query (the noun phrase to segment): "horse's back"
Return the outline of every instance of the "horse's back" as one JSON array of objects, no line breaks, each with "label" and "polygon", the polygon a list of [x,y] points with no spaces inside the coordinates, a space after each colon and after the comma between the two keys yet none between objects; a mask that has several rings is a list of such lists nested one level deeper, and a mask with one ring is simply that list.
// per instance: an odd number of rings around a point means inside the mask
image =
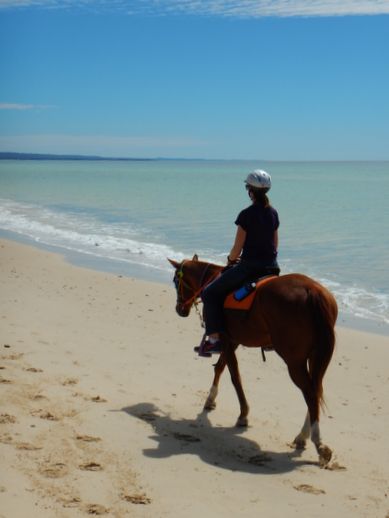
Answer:
[{"label": "horse's back", "polygon": [[279,276],[272,279],[264,285],[259,287],[257,295],[258,300],[262,302],[267,302],[271,304],[273,301],[284,304],[290,308],[290,306],[304,306],[310,297],[314,295],[323,298],[327,304],[337,307],[335,299],[329,290],[317,281],[305,275],[296,273],[292,273]]},{"label": "horse's back", "polygon": [[317,317],[318,311],[325,321],[326,325],[333,328],[335,324],[337,315],[337,305],[335,299],[329,290],[313,279],[305,275],[291,273],[272,278],[258,289],[251,309],[246,315],[236,316],[231,313],[227,314],[227,324],[231,333],[236,336],[239,343],[250,346],[263,346],[280,341],[297,342],[302,339],[311,343],[315,338],[317,330]]}]

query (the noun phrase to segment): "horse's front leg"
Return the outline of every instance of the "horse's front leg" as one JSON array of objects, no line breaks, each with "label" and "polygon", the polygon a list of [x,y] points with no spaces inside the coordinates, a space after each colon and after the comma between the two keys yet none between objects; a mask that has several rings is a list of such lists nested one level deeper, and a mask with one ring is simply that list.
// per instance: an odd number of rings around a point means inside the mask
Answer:
[{"label": "horse's front leg", "polygon": [[204,406],[204,410],[213,410],[216,406],[216,399],[218,392],[218,387],[220,379],[226,365],[225,353],[223,352],[220,356],[217,362],[214,366],[214,377],[212,385],[208,396]]},{"label": "horse's front leg", "polygon": [[243,389],[237,360],[235,352],[237,346],[232,344],[228,344],[225,351],[226,360],[227,364],[231,377],[232,382],[234,386],[239,400],[240,408],[240,414],[237,421],[236,426],[247,427],[248,425],[248,418],[249,408]]}]

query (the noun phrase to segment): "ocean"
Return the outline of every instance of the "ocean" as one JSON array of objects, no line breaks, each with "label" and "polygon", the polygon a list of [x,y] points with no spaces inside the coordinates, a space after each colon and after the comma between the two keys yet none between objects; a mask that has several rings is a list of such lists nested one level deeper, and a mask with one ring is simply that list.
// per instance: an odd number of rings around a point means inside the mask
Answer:
[{"label": "ocean", "polygon": [[273,185],[269,195],[272,205],[278,210],[281,223],[279,231],[279,263],[283,273],[300,272],[318,279],[333,292],[340,307],[341,321],[346,325],[389,334],[389,162],[290,162],[179,160],[122,161],[64,160],[0,160],[0,235],[55,250],[74,263],[93,268],[165,283],[172,280],[172,270],[166,258],[180,260],[196,253],[204,260],[223,263],[231,247],[235,234],[235,219],[240,210],[250,204],[244,185],[244,179],[254,168],[263,168],[271,174]]}]

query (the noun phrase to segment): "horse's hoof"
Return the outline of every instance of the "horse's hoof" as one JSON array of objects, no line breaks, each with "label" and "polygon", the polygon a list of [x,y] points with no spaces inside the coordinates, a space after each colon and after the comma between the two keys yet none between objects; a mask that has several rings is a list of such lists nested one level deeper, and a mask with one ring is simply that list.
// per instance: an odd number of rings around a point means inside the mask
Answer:
[{"label": "horse's hoof", "polygon": [[292,446],[297,450],[304,450],[306,447],[306,441],[305,439],[298,436],[293,440]]},{"label": "horse's hoof", "polygon": [[204,410],[209,411],[211,411],[215,409],[216,407],[216,402],[212,401],[209,402],[207,401],[204,406]]},{"label": "horse's hoof", "polygon": [[306,441],[302,440],[297,441],[295,440],[292,444],[293,447],[297,450],[305,450],[306,446]]},{"label": "horse's hoof", "polygon": [[320,445],[317,449],[317,450],[319,454],[319,462],[320,466],[326,466],[329,462],[331,459],[332,455],[332,451],[328,446],[324,445]]},{"label": "horse's hoof", "polygon": [[236,423],[236,426],[239,427],[248,427],[248,418],[246,417],[239,417]]}]

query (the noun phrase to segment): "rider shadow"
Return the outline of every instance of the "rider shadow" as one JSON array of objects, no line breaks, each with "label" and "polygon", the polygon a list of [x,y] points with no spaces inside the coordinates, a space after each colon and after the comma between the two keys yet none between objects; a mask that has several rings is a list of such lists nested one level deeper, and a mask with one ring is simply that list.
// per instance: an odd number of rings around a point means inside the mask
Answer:
[{"label": "rider shadow", "polygon": [[289,472],[304,465],[318,465],[318,463],[301,459],[301,450],[291,450],[283,453],[262,450],[256,442],[243,436],[245,429],[237,427],[213,427],[208,418],[207,412],[203,411],[194,420],[186,419],[174,420],[167,414],[163,414],[153,403],[140,403],[129,407],[122,408],[122,411],[147,423],[151,426],[155,434],[151,438],[157,442],[156,448],[143,450],[144,455],[153,458],[166,458],[174,455],[187,454],[197,455],[202,461],[219,468],[246,473],[261,474],[273,474]]}]

